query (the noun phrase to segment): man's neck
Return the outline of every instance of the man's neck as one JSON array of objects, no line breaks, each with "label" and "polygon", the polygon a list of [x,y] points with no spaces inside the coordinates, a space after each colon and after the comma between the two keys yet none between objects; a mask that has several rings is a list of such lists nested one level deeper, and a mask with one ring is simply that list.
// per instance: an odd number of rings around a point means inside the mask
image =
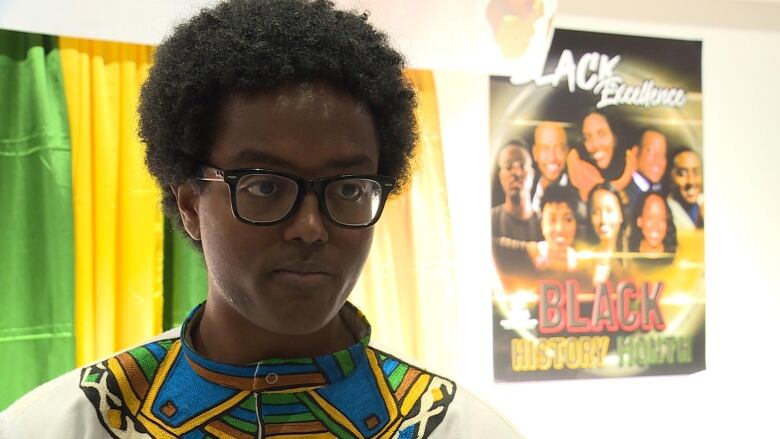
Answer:
[{"label": "man's neck", "polygon": [[248,321],[218,294],[210,294],[199,320],[192,322],[190,335],[193,348],[202,355],[214,361],[237,365],[254,363],[261,360],[275,358],[298,358],[318,356],[342,350],[358,341],[342,316],[344,309],[322,328],[314,333],[297,335],[277,334],[255,325]]},{"label": "man's neck", "polygon": [[524,220],[528,220],[532,216],[533,212],[531,208],[530,196],[525,195],[520,198],[519,202],[515,202],[509,198],[506,199],[504,205],[504,210],[512,216]]}]

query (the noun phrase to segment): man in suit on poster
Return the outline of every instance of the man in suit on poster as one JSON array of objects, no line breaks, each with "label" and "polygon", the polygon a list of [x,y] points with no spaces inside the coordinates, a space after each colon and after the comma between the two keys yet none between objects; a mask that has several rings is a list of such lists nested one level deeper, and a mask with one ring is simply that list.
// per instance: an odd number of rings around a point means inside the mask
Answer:
[{"label": "man in suit on poster", "polygon": [[632,174],[632,179],[625,191],[629,201],[627,212],[628,218],[632,215],[636,202],[640,194],[648,191],[663,193],[665,188],[663,183],[663,179],[666,172],[667,162],[667,137],[657,129],[646,129],[641,132],[638,145],[637,170]]},{"label": "man in suit on poster", "polygon": [[670,177],[671,190],[667,202],[671,211],[675,226],[678,231],[701,229],[704,227],[704,204],[702,163],[699,155],[692,149],[688,147],[683,147],[676,150],[671,157],[672,163]]},{"label": "man in suit on poster", "polygon": [[539,173],[532,191],[532,207],[537,215],[541,216],[541,202],[545,189],[551,185],[568,186],[568,180],[565,165],[566,157],[569,151],[569,147],[566,132],[560,123],[549,121],[543,121],[536,128],[534,132],[534,143],[532,150],[535,166]]}]

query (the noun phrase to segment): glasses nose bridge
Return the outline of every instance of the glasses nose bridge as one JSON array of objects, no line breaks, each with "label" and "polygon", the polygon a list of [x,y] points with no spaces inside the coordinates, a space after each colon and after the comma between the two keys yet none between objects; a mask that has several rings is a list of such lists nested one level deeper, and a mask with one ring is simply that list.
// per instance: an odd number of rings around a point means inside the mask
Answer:
[{"label": "glasses nose bridge", "polygon": [[324,188],[327,182],[323,179],[310,179],[300,178],[296,181],[299,193],[297,199],[296,205],[293,210],[298,211],[304,199],[308,193],[314,193],[320,213],[325,216],[329,216],[326,205],[324,195]]}]

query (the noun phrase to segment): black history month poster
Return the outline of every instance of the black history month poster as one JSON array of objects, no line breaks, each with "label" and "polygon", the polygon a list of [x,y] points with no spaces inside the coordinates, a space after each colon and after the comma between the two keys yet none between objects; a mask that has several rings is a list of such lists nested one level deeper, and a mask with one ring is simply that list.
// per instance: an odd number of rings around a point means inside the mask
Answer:
[{"label": "black history month poster", "polygon": [[705,368],[704,305],[704,192],[702,166],[701,42],[594,33],[556,29],[543,73],[530,83],[518,83],[507,77],[490,77],[490,133],[492,177],[492,247],[497,282],[493,290],[495,379],[501,381],[611,377],[692,373]]}]

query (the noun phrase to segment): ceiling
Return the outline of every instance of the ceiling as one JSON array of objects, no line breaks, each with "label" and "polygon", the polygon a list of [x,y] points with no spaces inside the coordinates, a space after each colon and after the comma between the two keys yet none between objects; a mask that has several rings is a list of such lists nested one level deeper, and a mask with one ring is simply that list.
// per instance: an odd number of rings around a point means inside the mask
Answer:
[{"label": "ceiling", "polygon": [[780,0],[656,0],[652,1],[638,0],[559,0],[558,15],[582,16],[606,19],[637,21],[664,24],[762,30],[780,31]]}]

